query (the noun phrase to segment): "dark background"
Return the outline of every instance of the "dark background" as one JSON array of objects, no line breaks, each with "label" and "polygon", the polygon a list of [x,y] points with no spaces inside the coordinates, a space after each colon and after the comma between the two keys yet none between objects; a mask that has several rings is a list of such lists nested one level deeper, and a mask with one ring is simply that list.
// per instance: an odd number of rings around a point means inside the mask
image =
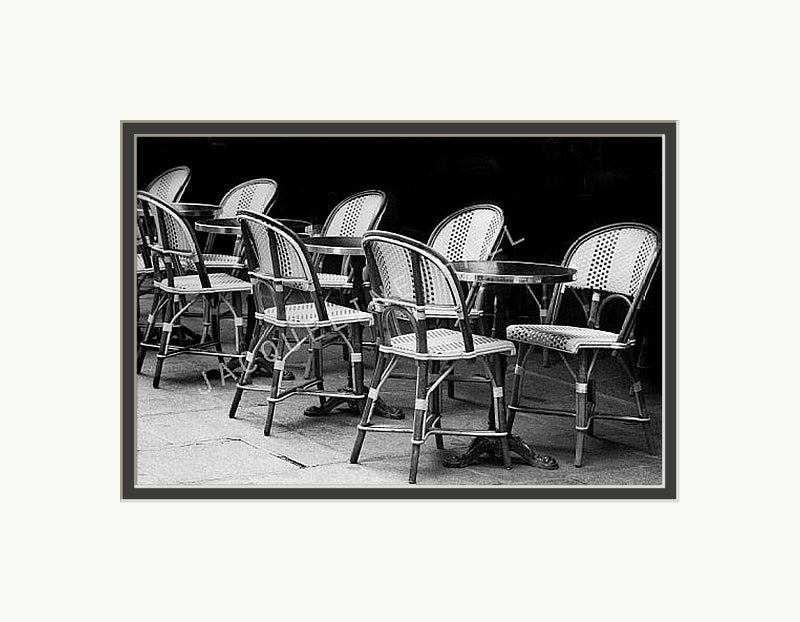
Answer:
[{"label": "dark background", "polygon": [[[526,240],[512,249],[507,241],[503,246],[507,258],[559,263],[572,241],[590,229],[614,222],[631,221],[649,224],[662,231],[662,141],[656,137],[226,137],[138,137],[137,142],[137,186],[142,189],[159,173],[174,166],[188,165],[193,174],[182,200],[215,203],[234,185],[256,177],[269,177],[278,183],[277,200],[271,216],[300,218],[321,224],[334,205],[354,192],[373,188],[385,191],[390,202],[380,227],[425,241],[436,224],[453,211],[477,202],[497,203],[504,211],[511,236]],[[639,322],[639,334],[648,338],[642,363],[652,371],[661,371],[661,281],[655,281]],[[516,292],[508,307],[513,317],[536,315],[523,292]]]}]

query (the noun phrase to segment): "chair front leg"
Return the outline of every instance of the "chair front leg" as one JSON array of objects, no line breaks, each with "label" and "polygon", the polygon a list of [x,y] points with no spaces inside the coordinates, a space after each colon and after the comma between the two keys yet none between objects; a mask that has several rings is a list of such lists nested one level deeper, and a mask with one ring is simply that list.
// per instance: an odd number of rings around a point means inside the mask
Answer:
[{"label": "chair front leg", "polygon": [[148,348],[142,346],[149,341],[149,340],[155,325],[156,316],[161,299],[161,289],[155,288],[153,295],[153,299],[150,312],[148,316],[147,324],[137,355],[137,374],[142,372],[141,371],[146,352]]},{"label": "chair front leg", "polygon": [[[435,420],[434,427],[441,428],[441,421],[440,417],[442,409],[442,402],[441,383],[433,393],[431,397],[430,404],[432,413],[437,417]],[[438,360],[431,363],[431,370],[435,377],[441,372],[441,364]],[[444,449],[443,436],[440,434],[435,434],[435,441],[437,449]]]},{"label": "chair front leg", "polygon": [[249,382],[249,377],[256,368],[256,364],[255,359],[260,347],[268,337],[268,333],[265,322],[259,320],[255,322],[255,326],[249,329],[252,333],[250,344],[248,347],[247,352],[242,362],[240,378],[229,411],[229,418],[235,418],[238,407],[240,401],[244,390],[243,386]]},{"label": "chair front leg", "polygon": [[416,482],[421,445],[423,444],[425,422],[427,407],[428,361],[417,361],[417,371],[412,441],[412,451],[409,478],[409,484],[415,484]]},{"label": "chair front leg", "polygon": [[363,395],[366,389],[364,385],[363,348],[363,325],[359,324],[352,324],[350,334],[351,344],[353,351],[350,356],[352,387],[354,394]]},{"label": "chair front leg", "polygon": [[159,350],[156,356],[156,366],[153,379],[153,388],[158,388],[163,365],[169,346],[173,329],[174,303],[175,296],[171,294],[166,294],[166,303],[164,309],[164,319]]},{"label": "chair front leg", "polygon": [[[492,359],[492,383],[494,400],[496,424],[496,428],[498,432],[508,432],[507,419],[507,412],[504,393],[504,365],[500,355],[495,355],[491,357]],[[504,466],[507,470],[512,468],[509,444],[509,435],[499,437]]]},{"label": "chair front leg", "polygon": [[588,352],[584,350],[580,350],[577,355],[578,359],[576,374],[576,381],[575,385],[576,397],[576,448],[574,466],[580,467],[582,463],[583,450],[586,433],[588,428],[587,424],[588,418],[587,400],[588,386],[587,378],[588,360]]},{"label": "chair front leg", "polygon": [[275,400],[281,388],[284,371],[284,367],[286,362],[284,358],[285,348],[285,328],[280,327],[275,330],[275,360],[273,368],[272,385],[271,384],[270,398],[268,402],[267,413],[264,430],[264,435],[269,437],[276,404]]},{"label": "chair front leg", "polygon": [[[370,387],[368,391],[362,414],[360,426],[366,428],[370,423],[373,408],[379,394],[379,386],[388,361],[388,356],[380,352],[377,357],[374,371]],[[362,429],[358,429],[356,439],[351,454],[350,463],[355,464],[357,463],[365,438],[366,430]]]}]

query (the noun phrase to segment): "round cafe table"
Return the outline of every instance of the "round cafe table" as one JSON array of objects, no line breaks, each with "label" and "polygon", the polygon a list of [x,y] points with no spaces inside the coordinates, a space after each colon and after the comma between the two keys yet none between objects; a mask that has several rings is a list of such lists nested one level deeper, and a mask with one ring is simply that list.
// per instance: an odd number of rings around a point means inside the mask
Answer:
[{"label": "round cafe table", "polygon": [[[194,226],[197,231],[213,234],[220,234],[237,235],[241,234],[241,227],[237,218],[216,218],[216,219],[197,221]],[[294,232],[303,235],[312,224],[308,221],[296,219],[276,219],[282,224]]]},{"label": "round cafe table", "polygon": [[[211,218],[220,210],[220,206],[216,204],[212,204],[191,202],[174,202],[168,204],[181,215],[190,219]],[[143,215],[143,209],[137,208],[138,214]]]},{"label": "round cafe table", "polygon": [[[367,309],[368,300],[363,281],[363,269],[366,263],[366,259],[361,237],[328,237],[318,236],[307,238],[303,240],[307,249],[311,253],[346,257],[350,259],[353,277],[352,281],[353,293],[361,309]],[[317,416],[328,413],[334,408],[344,403],[351,407],[354,403],[348,403],[347,393],[353,393],[353,388],[349,387],[342,390],[344,397],[327,399],[324,407],[311,406],[304,413],[310,416]],[[403,417],[402,411],[389,406],[379,398],[375,404],[374,415],[395,419]],[[355,389],[359,394],[365,394],[367,389],[363,385]],[[355,402],[356,411],[358,406]]]},{"label": "round cafe table", "polygon": [[[531,285],[550,284],[573,281],[577,270],[557,265],[518,261],[464,261],[451,264],[460,281],[474,285],[481,284],[490,284],[496,287],[496,298],[495,337],[505,339],[506,325],[503,306],[508,294],[505,288],[512,285]],[[485,456],[502,465],[502,454],[496,438],[490,437],[476,437],[462,455],[448,455],[444,461],[444,466],[457,468],[485,462]],[[558,464],[553,458],[539,454],[518,436],[512,434],[509,438],[509,449],[525,463],[531,466],[548,469],[558,468]],[[493,407],[489,408],[488,429],[495,429]],[[477,287],[473,287],[467,302],[468,306],[474,304]],[[506,367],[506,356],[499,356],[504,376]]]}]

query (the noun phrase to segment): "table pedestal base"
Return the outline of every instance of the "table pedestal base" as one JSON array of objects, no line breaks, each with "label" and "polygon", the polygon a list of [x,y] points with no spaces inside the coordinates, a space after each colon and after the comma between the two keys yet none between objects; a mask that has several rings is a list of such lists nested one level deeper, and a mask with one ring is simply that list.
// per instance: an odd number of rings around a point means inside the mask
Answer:
[{"label": "table pedestal base", "polygon": [[[497,438],[483,437],[476,437],[471,443],[466,452],[460,455],[450,454],[443,459],[443,466],[449,468],[462,468],[477,464],[497,464],[502,465],[503,461],[500,443]],[[559,469],[558,464],[554,458],[536,452],[518,436],[512,434],[509,438],[509,448],[512,454],[516,454],[522,462],[530,466],[547,470]]]},{"label": "table pedestal base", "polygon": [[[315,417],[332,414],[332,411],[342,405],[346,407],[337,412],[345,412],[350,414],[359,415],[360,411],[359,402],[348,397],[353,395],[353,391],[348,387],[340,390],[342,397],[326,398],[323,406],[310,406],[304,412],[304,416]],[[396,407],[392,407],[387,404],[379,397],[375,402],[373,409],[373,416],[377,416],[392,419],[404,419],[404,414],[402,410]]]}]

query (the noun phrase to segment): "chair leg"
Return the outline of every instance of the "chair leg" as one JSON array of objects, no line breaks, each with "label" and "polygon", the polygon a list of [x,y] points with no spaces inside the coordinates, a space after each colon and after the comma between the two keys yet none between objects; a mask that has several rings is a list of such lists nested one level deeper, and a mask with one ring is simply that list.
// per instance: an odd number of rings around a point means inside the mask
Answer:
[{"label": "chair leg", "polygon": [[[375,367],[371,384],[363,410],[360,425],[365,426],[369,425],[370,420],[374,403],[377,399],[378,391],[378,386],[386,365],[388,357],[380,351],[377,356]],[[357,463],[367,431],[359,429],[356,438],[351,454],[350,463],[355,464]]]},{"label": "chair leg", "polygon": [[[503,365],[499,356],[493,356],[491,378],[494,397],[494,409],[496,421],[495,424],[498,432],[508,432],[507,417],[507,413],[503,389],[504,384],[503,369]],[[512,469],[508,436],[502,436],[500,439],[501,450],[505,469]]]},{"label": "chair leg", "polygon": [[[596,393],[596,384],[590,377],[587,381],[587,417],[591,417],[595,413],[597,404]],[[589,419],[587,430],[587,435],[594,437],[594,427],[595,419]]]},{"label": "chair leg", "polygon": [[234,318],[237,349],[236,348],[237,354],[242,354],[245,347],[244,336],[244,325],[242,292],[235,292],[232,296],[232,304],[236,317]]},{"label": "chair leg", "polygon": [[[148,320],[144,335],[141,340],[141,344],[147,343],[150,338],[152,332],[155,325],[156,313],[160,299],[160,290],[156,288],[153,294],[153,299],[150,313],[148,316]],[[137,374],[141,373],[141,369],[143,364],[147,348],[140,345],[137,355]]]},{"label": "chair leg", "polygon": [[410,467],[409,480],[409,484],[415,484],[416,482],[421,445],[423,442],[424,428],[427,406],[427,402],[426,398],[428,379],[428,365],[427,361],[419,361],[417,364],[417,374],[416,385],[412,443],[412,451]]},{"label": "chair leg", "polygon": [[264,435],[269,437],[276,404],[274,400],[277,396],[281,387],[285,362],[284,358],[285,346],[285,341],[284,336],[285,330],[282,326],[276,329],[275,358],[270,395],[272,399],[268,402],[267,411],[267,415],[264,430]]},{"label": "chair leg", "polygon": [[220,325],[220,299],[215,293],[208,302],[210,309],[211,337],[215,344],[216,351],[221,355],[217,357],[220,366],[221,376],[222,378],[222,369],[225,364],[225,359],[222,355],[223,351],[222,345]]},{"label": "chair leg", "polygon": [[353,352],[350,356],[351,372],[352,387],[354,394],[360,395],[365,391],[364,382],[363,351],[363,325],[359,324],[353,324],[350,328],[350,338]]},{"label": "chair leg", "polygon": [[588,386],[587,379],[588,353],[585,351],[580,351],[577,356],[578,362],[576,374],[576,448],[574,466],[580,467],[582,463],[583,450],[587,427],[587,396]]},{"label": "chair leg", "polygon": [[449,399],[455,399],[455,382],[452,380],[449,380],[445,381],[447,385],[447,394]]},{"label": "chair leg", "polygon": [[[627,352],[619,357],[622,364],[627,370],[633,384],[632,388],[637,407],[638,412],[640,419],[648,419],[645,400],[643,394],[640,378],[637,369],[628,353]],[[647,450],[650,455],[656,455],[655,444],[652,435],[650,420],[642,421],[642,424]]]},{"label": "chair leg", "polygon": [[[435,428],[441,428],[441,419],[438,417],[441,415],[442,407],[442,402],[441,383],[433,393],[431,403],[432,413],[437,416],[434,425]],[[436,448],[440,450],[444,449],[443,436],[436,433],[435,438]],[[436,361],[431,364],[431,370],[434,375],[441,373],[441,362]]]},{"label": "chair leg", "polygon": [[[255,357],[261,345],[266,338],[266,326],[262,321],[258,321],[252,329],[251,341],[244,359],[242,362],[240,379],[237,385],[243,385],[247,383],[250,375],[256,368]],[[237,386],[229,412],[229,418],[235,418],[242,395],[244,390],[241,386]]]},{"label": "chair leg", "polygon": [[170,294],[165,294],[167,295],[164,313],[164,319],[159,350],[156,356],[156,365],[153,380],[153,388],[159,388],[160,378],[164,361],[168,350],[173,328],[174,302],[174,296]]},{"label": "chair leg", "polygon": [[[519,405],[520,401],[523,376],[524,372],[523,367],[527,353],[530,347],[527,343],[520,343],[518,346],[518,353],[515,361],[515,365],[512,383],[512,387],[510,405],[515,407]],[[507,425],[509,433],[511,433],[515,419],[516,411],[509,410],[507,416]]]},{"label": "chair leg", "polygon": [[[313,332],[314,340],[307,362],[307,367],[309,367],[309,374],[306,378],[310,378],[312,374],[317,381],[317,389],[324,392],[323,363],[323,358],[324,354],[323,350],[322,335],[319,330]],[[320,396],[319,401],[320,407],[324,408],[326,401],[326,397]]]}]

